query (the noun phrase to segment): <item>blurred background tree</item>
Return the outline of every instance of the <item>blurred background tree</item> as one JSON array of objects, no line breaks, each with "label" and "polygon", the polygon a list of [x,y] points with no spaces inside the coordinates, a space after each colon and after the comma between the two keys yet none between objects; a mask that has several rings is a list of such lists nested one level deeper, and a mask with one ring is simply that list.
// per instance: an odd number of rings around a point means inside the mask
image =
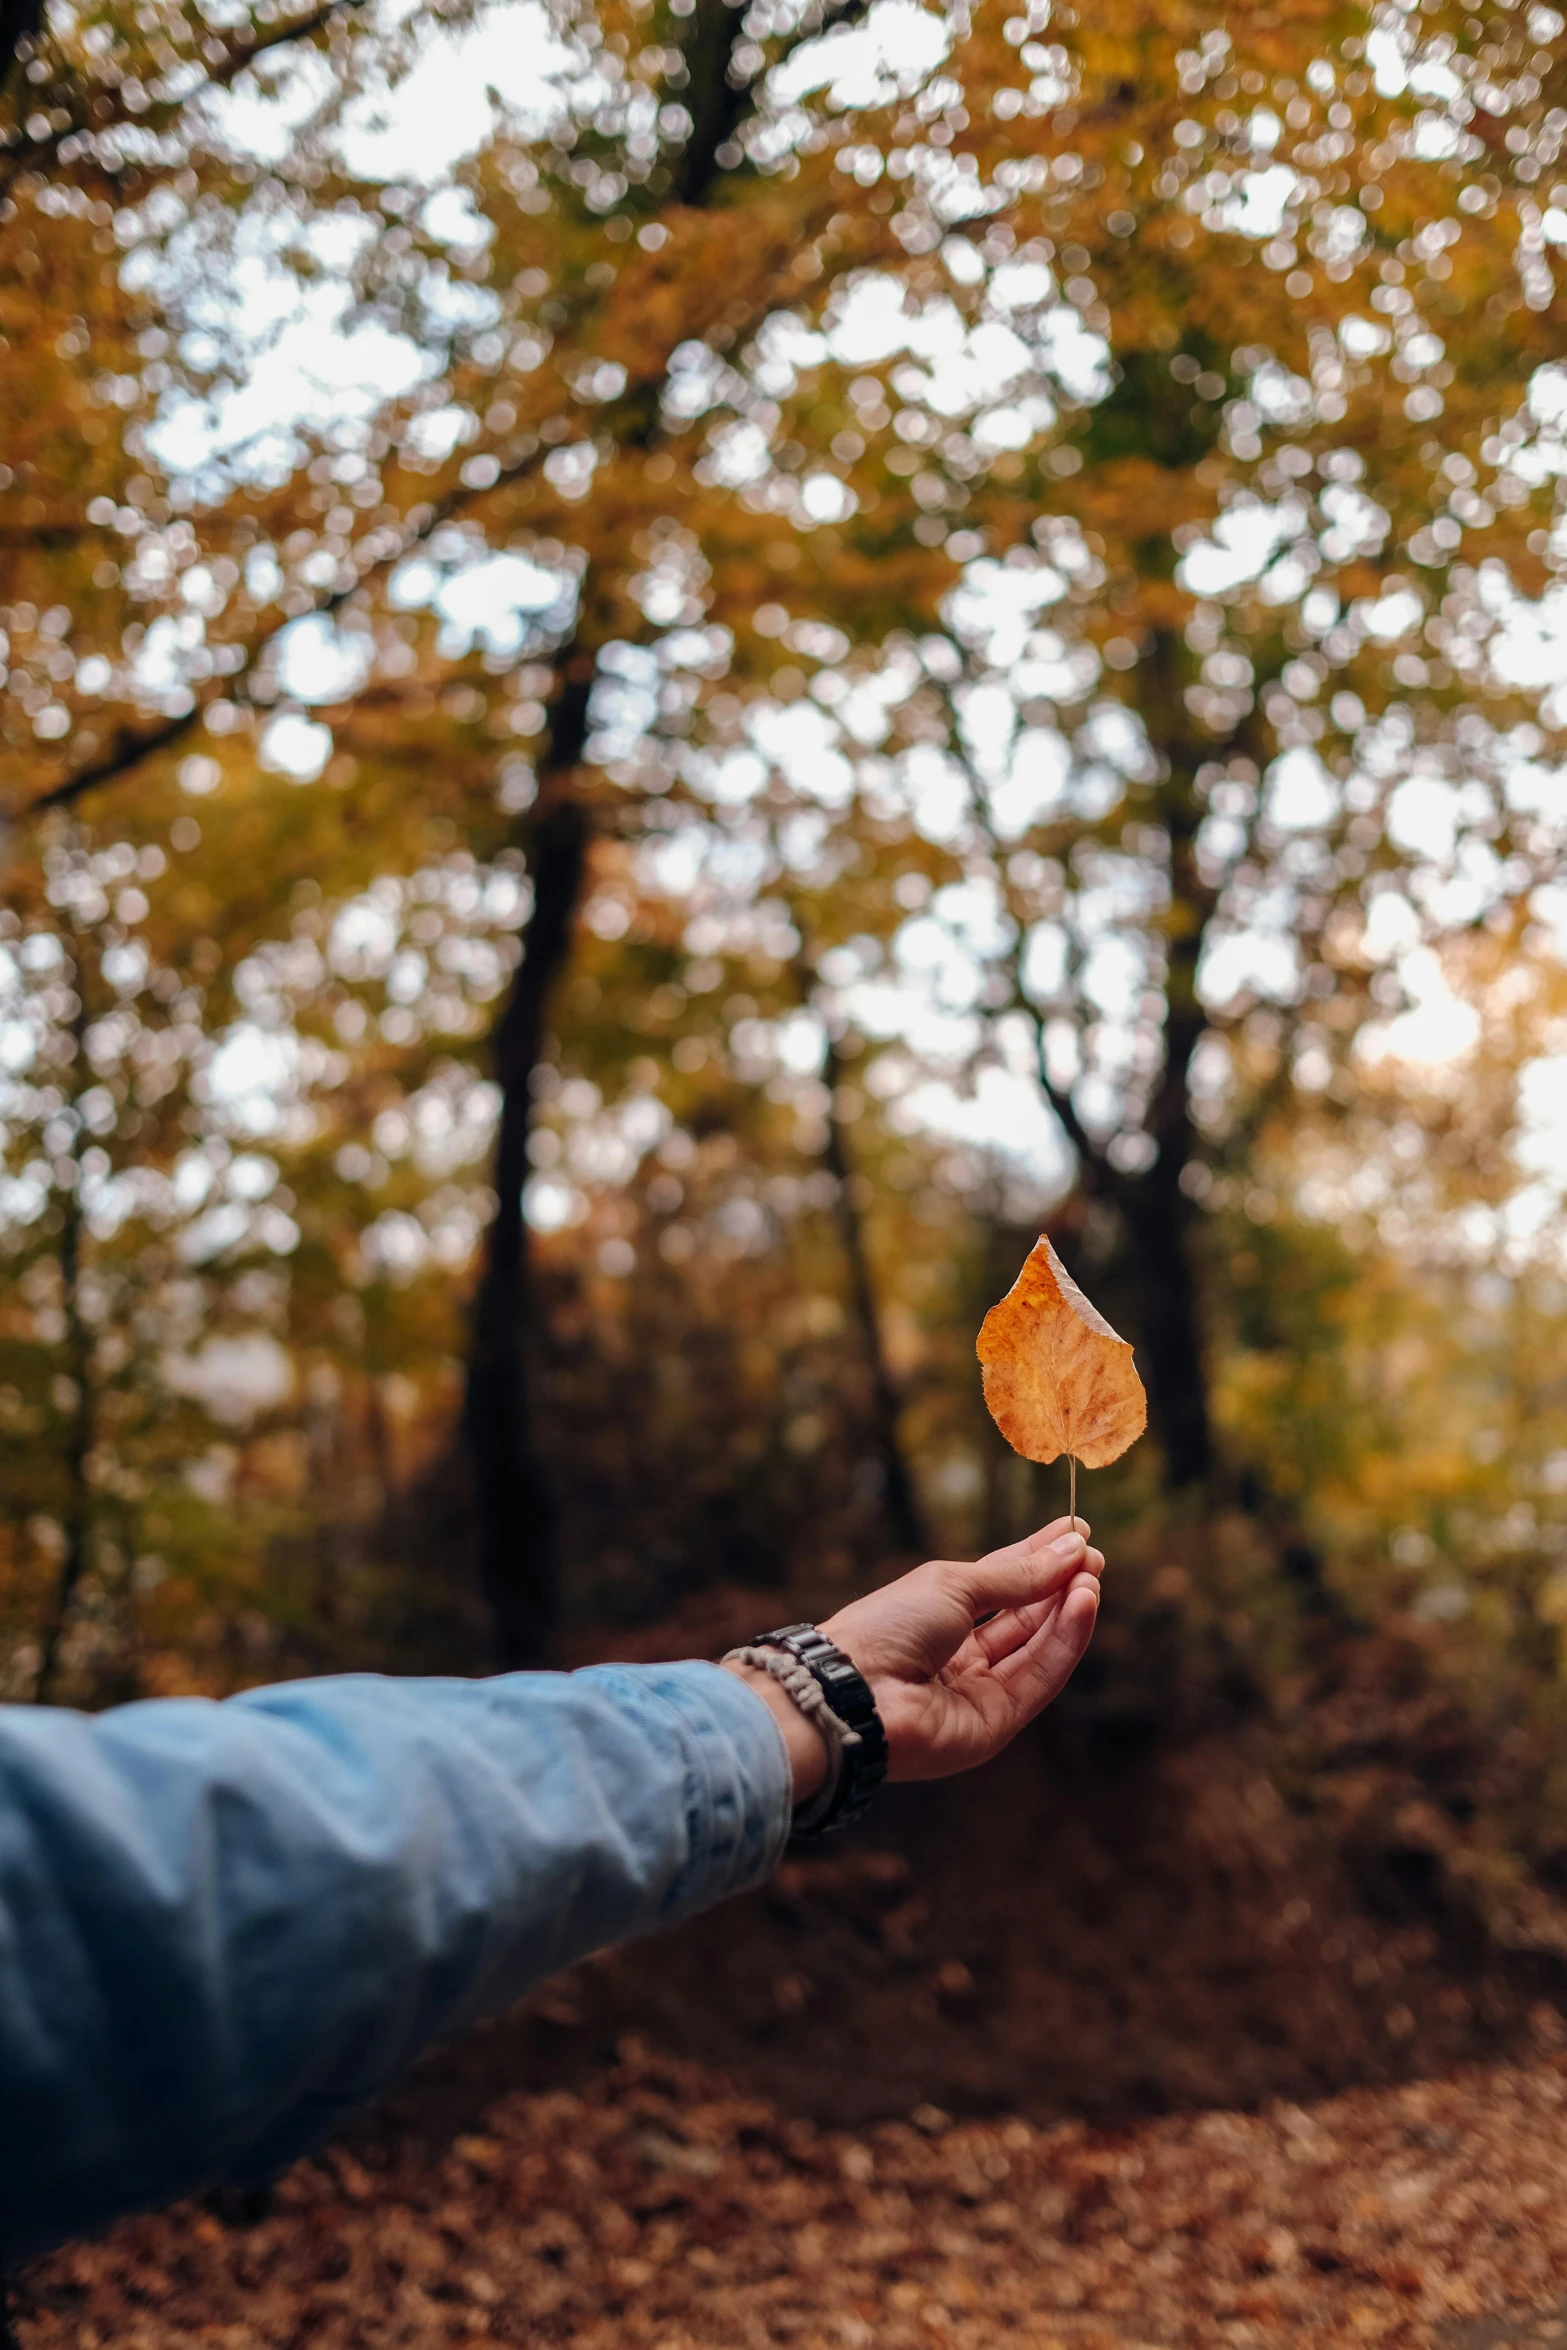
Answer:
[{"label": "blurred background tree", "polygon": [[1104,12],[636,0],[593,8],[83,10],[15,21],[0,137],[1,576],[7,853],[4,1023],[8,1688],[91,1699],[349,1657],[542,1654],[558,1617],[657,1612],[713,1578],[823,1590],[925,1547],[1013,1535],[1054,1496],[982,1423],[971,1337],[1044,1217],[1140,1350],[1156,1432],[1098,1504],[1131,1545],[1242,1520],[1320,1594],[1374,1567],[1377,1602],[1550,1628],[1565,1477],[1559,1438],[1562,613],[1564,24],[1552,7]]}]

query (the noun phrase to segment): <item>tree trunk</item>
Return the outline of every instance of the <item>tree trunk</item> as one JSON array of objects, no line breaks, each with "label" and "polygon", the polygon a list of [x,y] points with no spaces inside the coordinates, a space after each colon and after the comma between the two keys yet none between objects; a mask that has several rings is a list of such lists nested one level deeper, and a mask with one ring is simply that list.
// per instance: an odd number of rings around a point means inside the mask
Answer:
[{"label": "tree trunk", "polygon": [[[95,1436],[92,1379],[92,1337],[82,1303],[81,1131],[78,1126],[70,1150],[75,1180],[63,1196],[59,1259],[68,1372],[75,1391],[66,1446],[65,1543],[52,1611],[43,1637],[33,1697],[38,1704],[49,1702],[58,1668],[60,1650],[75,1598],[88,1565],[92,1528],[92,1496],[87,1467]],[[80,954],[75,959],[75,986],[78,1008],[73,1024],[75,1083],[73,1102],[85,1088],[86,981]]]},{"label": "tree trunk", "polygon": [[495,1203],[474,1303],[465,1400],[465,1429],[474,1479],[480,1583],[494,1623],[498,1653],[507,1668],[536,1661],[546,1645],[558,1602],[555,1561],[556,1505],[533,1436],[528,1354],[533,1302],[523,1200],[535,1073],[543,1052],[550,1001],[569,954],[587,858],[592,821],[570,784],[585,742],[591,678],[569,660],[553,712],[529,855],[533,902],[513,983],[493,1043],[493,1069],[502,1096],[495,1157]]},{"label": "tree trunk", "polygon": [[915,1484],[903,1449],[900,1432],[901,1399],[886,1356],[860,1212],[853,1195],[854,1177],[836,1097],[844,1075],[836,1046],[829,1031],[823,1078],[829,1093],[825,1163],[834,1180],[835,1215],[848,1269],[852,1302],[871,1385],[873,1438],[882,1475],[882,1497],[889,1530],[898,1548],[924,1558],[930,1547]]},{"label": "tree trunk", "polygon": [[1160,1162],[1125,1188],[1121,1202],[1127,1250],[1140,1302],[1139,1355],[1149,1397],[1151,1421],[1163,1447],[1167,1480],[1176,1489],[1207,1484],[1214,1468],[1198,1281],[1193,1258],[1192,1209],[1179,1184],[1179,1171]]},{"label": "tree trunk", "polygon": [[[571,786],[585,743],[593,664],[580,636],[556,660],[561,684],[552,708],[548,748],[541,768],[529,863],[535,897],[522,955],[494,1041],[494,1072],[503,1097],[495,1158],[496,1210],[488,1233],[472,1317],[464,1419],[475,1489],[480,1581],[494,1620],[499,1651],[507,1663],[527,1662],[542,1652],[556,1611],[555,1504],[533,1442],[527,1371],[527,1337],[532,1304],[522,1190],[526,1177],[533,1076],[542,1052],[549,1001],[568,954],[591,833],[591,818]],[[675,172],[669,200],[695,208],[710,200],[726,167],[719,154],[755,101],[755,81],[732,73],[743,34],[743,11],[724,0],[702,0],[682,44],[691,132]],[[826,22],[852,21],[863,12],[864,0],[830,0]],[[658,430],[656,400],[635,437],[645,446]],[[584,577],[579,589],[579,615],[593,608],[593,580]],[[816,20],[795,38],[815,37]]]},{"label": "tree trunk", "polygon": [[1214,1464],[1193,1206],[1181,1180],[1197,1146],[1189,1093],[1192,1057],[1208,1023],[1196,984],[1204,940],[1216,899],[1197,866],[1196,838],[1203,811],[1196,788],[1197,769],[1216,746],[1193,735],[1184,699],[1187,659],[1177,635],[1158,631],[1142,666],[1139,705],[1151,740],[1166,764],[1154,811],[1169,831],[1170,903],[1164,923],[1166,1012],[1163,1066],[1143,1123],[1155,1155],[1146,1171],[1134,1175],[1115,1167],[1098,1137],[1084,1127],[1069,1092],[1052,1083],[1046,1050],[1044,1018],[1024,987],[1022,929],[1010,953],[1010,1011],[1022,1012],[1031,1022],[1040,1088],[1076,1154],[1080,1190],[1113,1211],[1122,1229],[1122,1250],[1137,1289],[1134,1337],[1149,1396],[1150,1418],[1164,1450],[1168,1481],[1178,1489],[1208,1484]]},{"label": "tree trunk", "polygon": [[1131,1272],[1138,1302],[1133,1333],[1149,1398],[1150,1420],[1164,1450],[1168,1481],[1177,1488],[1207,1482],[1213,1465],[1199,1286],[1193,1245],[1192,1206],[1179,1181],[1193,1143],[1186,1097],[1187,1070],[1196,1035],[1174,1037],[1170,1050],[1181,1055],[1178,1069],[1167,1062],[1155,1116],[1159,1155],[1144,1175],[1126,1175],[1112,1166],[1076,1118],[1071,1103],[1052,1088],[1046,1068],[1043,1023],[1021,995],[1018,1000],[1034,1022],[1042,1091],[1065,1127],[1076,1152],[1081,1193],[1114,1212],[1121,1230],[1120,1251]]},{"label": "tree trunk", "polygon": [[18,50],[24,42],[31,41],[41,29],[43,11],[42,0],[0,0],[0,90],[4,89],[10,79]]},{"label": "tree trunk", "polygon": [[1214,894],[1199,872],[1195,841],[1203,813],[1196,789],[1196,770],[1214,746],[1193,736],[1183,696],[1190,663],[1174,631],[1158,631],[1143,665],[1142,714],[1168,768],[1157,802],[1170,842],[1170,904],[1165,926],[1165,1058],[1145,1122],[1156,1156],[1144,1175],[1119,1180],[1117,1192],[1142,1301],[1142,1326],[1151,1415],[1164,1447],[1168,1480],[1176,1489],[1208,1484],[1214,1469],[1200,1284],[1195,1252],[1195,1212],[1181,1181],[1197,1145],[1190,1104],[1191,1062],[1208,1021],[1196,986],[1206,930],[1214,909]]}]

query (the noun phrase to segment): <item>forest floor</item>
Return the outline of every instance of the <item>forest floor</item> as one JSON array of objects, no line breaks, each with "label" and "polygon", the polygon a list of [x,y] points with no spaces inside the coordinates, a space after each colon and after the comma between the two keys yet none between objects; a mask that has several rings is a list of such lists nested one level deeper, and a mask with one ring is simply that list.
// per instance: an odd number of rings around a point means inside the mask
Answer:
[{"label": "forest floor", "polygon": [[824,2130],[711,2074],[632,2043],[576,2090],[508,2091],[438,2148],[409,2117],[291,2171],[266,2215],[247,2221],[191,2204],[57,2255],[25,2280],[18,2331],[25,2350],[370,2350],[486,2342],[658,2350],[857,2350],[1211,2350],[1211,2345],[1368,2345],[1486,2350],[1567,2342],[1567,2203],[1562,2160],[1567,2074],[1560,2059],[1267,2111],[1176,2117],[1103,2132],[1069,2122],[1041,2132],[1019,2117],[949,2123],[933,2109],[859,2130]]},{"label": "forest floor", "polygon": [[[749,2350],[779,2343],[881,2350],[1208,2350],[1208,2345],[1567,2345],[1567,1968],[1548,1948],[1503,1948],[1466,1899],[1455,1786],[1487,1768],[1450,1705],[1387,1651],[1369,1651],[1313,1700],[1309,1800],[1276,1731],[1238,1714],[1170,1739],[1124,1701],[1059,1710],[981,1780],[896,1792],[856,1840],[787,1866],[773,1886],[655,1942],[593,1960],[445,2052],[336,2147],[287,2174],[263,2207],[218,2200],[140,2219],[40,2263],[21,2280],[17,2330],[24,2350],[386,2350],[482,2340],[586,2350]],[[675,1628],[642,1648],[706,1646]]]}]

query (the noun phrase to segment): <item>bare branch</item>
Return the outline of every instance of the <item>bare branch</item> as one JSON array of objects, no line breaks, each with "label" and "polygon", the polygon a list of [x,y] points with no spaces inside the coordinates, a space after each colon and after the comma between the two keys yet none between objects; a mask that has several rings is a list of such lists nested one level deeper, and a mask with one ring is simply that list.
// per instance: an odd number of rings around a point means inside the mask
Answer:
[{"label": "bare branch", "polygon": [[1040,1088],[1047,1105],[1061,1126],[1077,1158],[1086,1188],[1123,1202],[1132,1195],[1129,1187],[1081,1120],[1069,1091],[1058,1086],[1049,1073],[1044,1021],[1022,988],[1020,958],[1013,958],[1013,995],[1006,1008],[1022,1012],[1030,1023],[1035,1042],[1035,1056]]},{"label": "bare branch", "polygon": [[269,648],[299,618],[332,616],[373,581],[385,577],[447,522],[451,521],[502,486],[521,479],[541,464],[544,452],[535,451],[503,467],[496,481],[481,490],[456,486],[426,508],[418,526],[404,532],[393,550],[365,563],[353,579],[314,601],[305,613],[282,615],[247,646],[239,669],[209,681],[188,711],[169,719],[70,776],[32,802],[25,814],[32,817],[73,805],[87,792],[125,777],[157,753],[169,749],[195,729],[211,704],[219,699],[249,701],[246,683]]},{"label": "bare branch", "polygon": [[97,525],[74,518],[25,526],[0,523],[0,548],[11,550],[52,549],[68,547],[113,530],[113,524]]},{"label": "bare branch", "polygon": [[20,46],[35,39],[42,22],[42,0],[0,0],[0,88],[7,81]]},{"label": "bare branch", "polygon": [[[84,113],[79,112],[61,128],[37,139],[26,138],[7,151],[0,181],[1,195],[22,172],[38,169],[57,159],[68,140],[95,137],[126,123],[148,126],[148,113],[133,111],[123,95],[100,91]],[[200,94],[227,87],[261,55],[282,45],[309,38],[338,15],[363,5],[365,0],[322,0],[322,4],[303,16],[228,49],[223,59],[176,99],[163,102],[175,114]]]},{"label": "bare branch", "polygon": [[[869,0],[827,0],[825,7],[805,21],[756,75],[736,80],[733,59],[743,37],[744,10],[723,5],[697,16],[684,50],[690,79],[686,100],[695,121],[675,171],[672,191],[677,202],[693,205],[705,203],[722,169],[719,153],[732,140],[754,107],[761,83],[808,42],[834,30],[853,26],[865,13]],[[718,39],[707,37],[716,26]]]}]

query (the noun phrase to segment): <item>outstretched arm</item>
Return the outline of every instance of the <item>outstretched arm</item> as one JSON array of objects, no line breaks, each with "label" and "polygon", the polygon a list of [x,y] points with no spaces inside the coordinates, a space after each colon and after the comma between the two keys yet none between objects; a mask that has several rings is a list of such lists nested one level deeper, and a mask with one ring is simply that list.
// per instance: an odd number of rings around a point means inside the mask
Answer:
[{"label": "outstretched arm", "polygon": [[792,1797],[788,1763],[774,1725],[730,1674],[698,1663],[461,1681],[334,1677],[255,1691],[228,1701],[170,1700],[131,1705],[91,1718],[52,1709],[0,1707],[0,2261],[207,2183],[267,2177],[395,2079],[425,2047],[591,1949],[670,1923],[766,1877],[788,1838]]}]

